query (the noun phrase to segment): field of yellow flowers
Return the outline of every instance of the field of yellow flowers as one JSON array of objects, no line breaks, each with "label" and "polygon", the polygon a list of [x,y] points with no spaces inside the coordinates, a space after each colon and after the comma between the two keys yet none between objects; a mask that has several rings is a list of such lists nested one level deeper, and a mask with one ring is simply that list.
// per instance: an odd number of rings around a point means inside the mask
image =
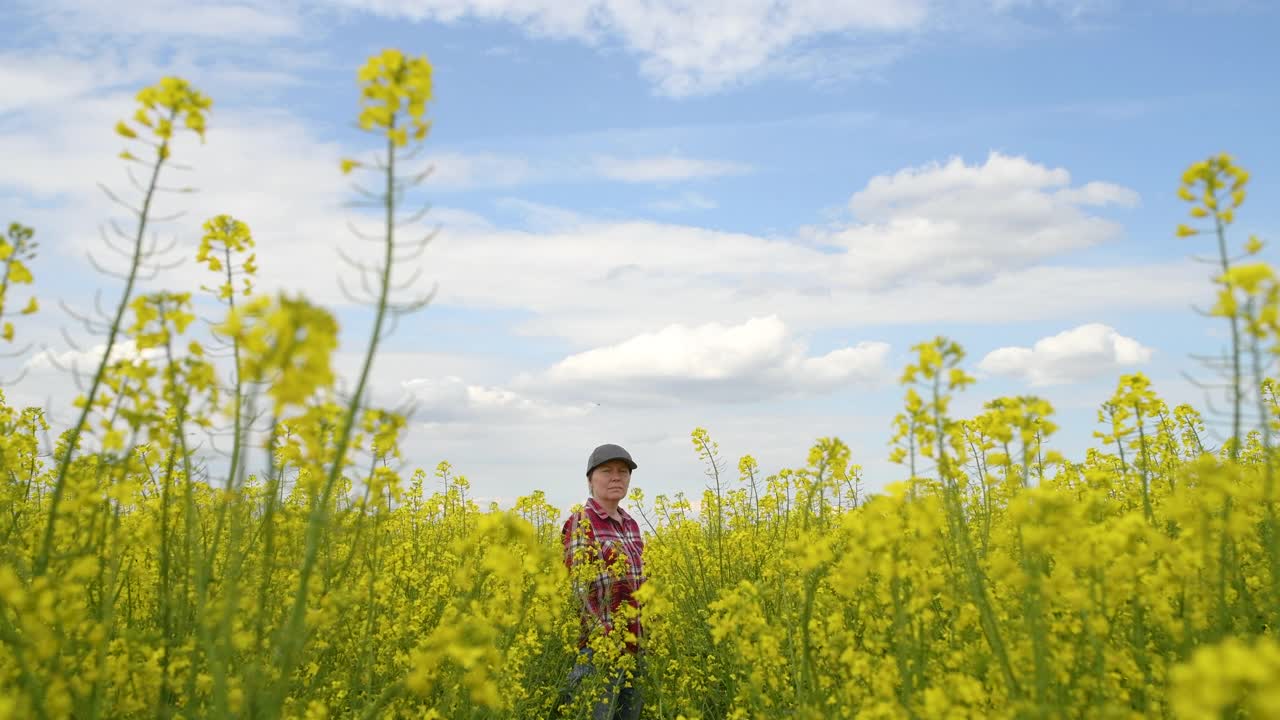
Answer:
[{"label": "field of yellow flowers", "polygon": [[[332,314],[302,298],[256,294],[252,231],[243,221],[222,215],[205,222],[197,255],[224,316],[207,337],[195,337],[191,293],[135,291],[136,280],[154,261],[147,223],[180,135],[204,136],[213,103],[188,83],[172,77],[139,92],[137,112],[117,125],[122,161],[143,169],[132,227],[118,230],[133,259],[105,338],[106,349],[75,409],[75,420],[49,444],[41,410],[0,407],[0,718],[184,717],[540,718],[583,716],[582,703],[561,703],[578,627],[558,533],[564,513],[535,492],[508,510],[478,507],[451,466],[402,474],[397,443],[407,418],[364,403],[373,359],[390,323],[424,304],[424,297],[401,297],[391,271],[423,250],[401,222],[404,191],[419,178],[410,160],[429,130],[430,64],[387,50],[360,68],[360,125],[382,148],[339,169],[371,181],[366,197],[385,219],[379,262],[357,265],[373,319],[371,338],[355,385],[339,393],[330,363],[338,329]],[[1230,434],[1210,435],[1195,408],[1166,406],[1141,375],[1125,376],[1099,414],[1098,443],[1081,459],[1052,452],[1053,409],[1038,397],[995,398],[974,418],[953,417],[949,402],[971,383],[960,346],[944,338],[919,344],[902,378],[906,397],[891,440],[906,479],[870,496],[846,444],[819,438],[802,465],[767,475],[750,456],[727,463],[705,429],[691,439],[711,481],[700,500],[633,494],[628,504],[643,521],[647,537],[642,682],[648,718],[1280,718],[1280,527],[1277,522],[1277,385],[1267,374],[1280,350],[1280,278],[1257,258],[1261,242],[1228,243],[1249,176],[1225,155],[1190,166],[1179,191],[1192,210],[1175,234],[1218,243],[1217,314],[1230,329]],[[0,323],[9,342],[39,305],[20,286],[33,284],[34,232],[14,222],[0,245]],[[225,464],[210,467],[187,444],[204,429],[233,437]]]}]

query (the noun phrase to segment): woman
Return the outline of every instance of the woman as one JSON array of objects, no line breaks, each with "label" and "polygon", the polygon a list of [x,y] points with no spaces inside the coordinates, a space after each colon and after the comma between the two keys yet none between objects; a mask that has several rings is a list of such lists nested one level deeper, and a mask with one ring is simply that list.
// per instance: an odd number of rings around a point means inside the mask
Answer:
[{"label": "woman", "polygon": [[[619,505],[628,492],[632,472],[637,466],[627,451],[616,444],[604,444],[592,450],[587,465],[589,497],[584,506],[566,521],[562,529],[565,557],[580,605],[582,626],[578,662],[569,676],[570,693],[595,669],[592,636],[601,635],[620,646],[622,654],[639,660],[639,644],[642,634],[636,592],[645,580],[642,560],[643,540],[638,523]],[[640,714],[642,700],[638,684],[638,665],[624,660],[621,668],[611,673],[605,691],[593,709],[592,720],[636,720]]]}]

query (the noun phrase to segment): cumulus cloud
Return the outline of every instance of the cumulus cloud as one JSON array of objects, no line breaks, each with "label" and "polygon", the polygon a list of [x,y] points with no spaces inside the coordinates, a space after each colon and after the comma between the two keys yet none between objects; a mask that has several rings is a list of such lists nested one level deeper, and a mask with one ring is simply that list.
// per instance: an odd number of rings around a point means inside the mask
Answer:
[{"label": "cumulus cloud", "polygon": [[1095,378],[1149,362],[1154,350],[1104,324],[1090,323],[1039,340],[1031,347],[1003,347],[990,352],[979,363],[979,369],[992,374],[1020,378],[1035,386],[1071,383]]},{"label": "cumulus cloud", "polygon": [[725,401],[746,401],[830,391],[852,383],[875,381],[881,376],[890,346],[881,342],[864,342],[819,356],[809,355],[804,343],[795,338],[780,318],[774,315],[751,319],[736,326],[712,322],[696,326],[673,324],[655,332],[641,334],[622,342],[571,355],[552,366],[544,377],[554,386],[579,394],[632,401],[673,401],[695,395]]},{"label": "cumulus cloud", "polygon": [[1118,237],[1123,229],[1118,223],[1087,212],[1086,207],[1133,206],[1139,199],[1134,191],[1111,183],[1094,182],[1072,187],[1070,174],[1065,168],[1051,168],[1020,157],[991,152],[983,164],[968,165],[961,157],[873,178],[864,189],[854,194],[848,204],[857,221],[832,231],[818,233],[819,238],[843,251],[842,263],[872,287],[884,287],[911,279],[973,283],[1005,271],[1027,267],[1055,255],[1092,246]]},{"label": "cumulus cloud", "polygon": [[470,18],[511,23],[535,35],[575,39],[590,44],[618,43],[639,57],[641,73],[655,83],[659,91],[674,97],[710,92],[737,84],[762,73],[807,42],[819,37],[854,34],[896,38],[921,28],[928,16],[926,0],[712,0],[697,3],[684,0],[654,0],[643,3],[615,0],[330,0],[335,6],[360,9],[392,17],[450,23]]}]

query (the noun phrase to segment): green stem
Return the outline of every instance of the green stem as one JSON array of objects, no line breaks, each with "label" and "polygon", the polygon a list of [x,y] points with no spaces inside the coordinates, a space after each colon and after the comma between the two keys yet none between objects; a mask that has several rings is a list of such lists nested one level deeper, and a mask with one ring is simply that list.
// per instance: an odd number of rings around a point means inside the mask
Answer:
[{"label": "green stem", "polygon": [[1136,427],[1139,435],[1140,467],[1140,474],[1142,485],[1142,494],[1145,518],[1150,522],[1154,524],[1154,516],[1150,493],[1149,460],[1142,411],[1139,403],[1134,403]]},{"label": "green stem", "polygon": [[370,339],[359,376],[341,424],[331,465],[319,498],[313,504],[308,520],[305,547],[298,585],[287,624],[282,637],[283,651],[281,655],[279,685],[271,710],[278,710],[289,682],[305,637],[304,623],[307,597],[311,576],[314,571],[332,490],[342,473],[343,463],[350,444],[357,415],[368,382],[376,352],[379,345],[388,308],[395,243],[395,144],[388,137],[384,203],[386,237],[378,300]]},{"label": "green stem", "polygon": [[[1233,400],[1232,417],[1232,443],[1229,451],[1231,460],[1238,460],[1242,417],[1242,403],[1243,393],[1241,385],[1241,349],[1238,313],[1232,312],[1228,318],[1230,323],[1232,347],[1232,396]],[[1226,244],[1225,227],[1219,213],[1214,211],[1215,231],[1219,250],[1220,264],[1224,277],[1222,281],[1228,292],[1234,292],[1234,288],[1226,276],[1230,269],[1230,263]]]}]

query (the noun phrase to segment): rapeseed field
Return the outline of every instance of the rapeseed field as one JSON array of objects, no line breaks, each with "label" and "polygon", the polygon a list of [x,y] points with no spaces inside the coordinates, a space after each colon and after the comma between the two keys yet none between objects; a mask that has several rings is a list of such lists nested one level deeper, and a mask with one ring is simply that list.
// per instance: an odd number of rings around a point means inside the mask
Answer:
[{"label": "rapeseed field", "polygon": [[[478,506],[465,477],[448,464],[402,473],[398,459],[407,417],[365,403],[372,365],[389,325],[428,299],[401,295],[392,270],[424,249],[403,224],[402,195],[418,178],[409,159],[429,133],[433,70],[427,60],[387,50],[361,67],[358,124],[382,149],[333,168],[366,182],[369,202],[385,220],[378,262],[352,265],[348,288],[367,299],[374,327],[353,387],[337,388],[331,359],[338,342],[335,316],[303,298],[257,294],[253,233],[245,221],[224,215],[204,221],[198,256],[223,317],[208,333],[197,332],[192,292],[138,292],[138,277],[150,267],[151,202],[177,155],[174,138],[217,131],[213,101],[180,78],[168,78],[138,93],[136,113],[117,124],[122,161],[139,172],[133,228],[118,228],[131,262],[106,332],[107,347],[66,427],[53,438],[42,410],[0,406],[0,718],[533,718],[585,716],[583,696],[566,703],[562,690],[576,653],[578,621],[559,533],[565,512],[537,491],[506,509]],[[1216,441],[1196,407],[1165,404],[1141,374],[1125,375],[1099,412],[1095,446],[1080,458],[1054,452],[1054,408],[1034,396],[993,398],[976,417],[956,417],[951,402],[972,384],[962,347],[945,337],[921,342],[901,376],[904,409],[886,433],[901,479],[870,495],[861,469],[839,438],[819,438],[795,467],[769,472],[749,456],[726,461],[706,429],[693,429],[690,447],[711,478],[701,498],[632,495],[627,502],[646,530],[643,664],[622,650],[621,634],[592,639],[599,662],[633,669],[651,718],[1280,718],[1280,526],[1277,521],[1277,382],[1266,374],[1280,349],[1280,278],[1256,257],[1262,241],[1236,238],[1232,228],[1245,201],[1249,175],[1227,154],[1193,163],[1180,180],[1189,215],[1169,233],[1216,253],[1216,304],[1211,311],[1230,331],[1228,430]],[[30,265],[37,231],[14,223],[1,243],[0,322],[10,343],[39,310]],[[190,443],[212,427],[231,436],[225,464],[210,466]]]}]

